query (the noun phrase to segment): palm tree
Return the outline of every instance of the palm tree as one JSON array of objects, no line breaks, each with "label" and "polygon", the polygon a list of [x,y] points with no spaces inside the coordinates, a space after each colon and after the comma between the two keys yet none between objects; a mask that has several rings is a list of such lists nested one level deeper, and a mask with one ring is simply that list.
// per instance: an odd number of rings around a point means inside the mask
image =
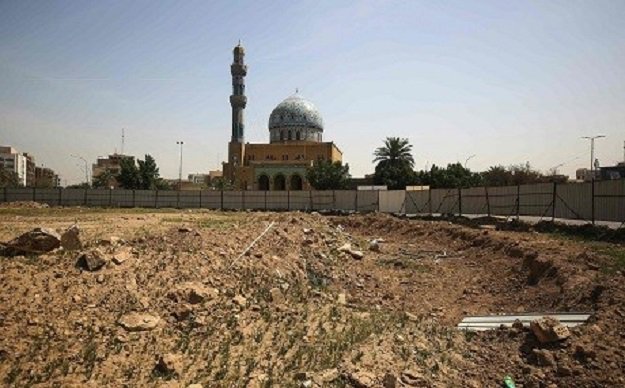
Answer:
[{"label": "palm tree", "polygon": [[406,138],[392,137],[387,137],[384,141],[384,146],[377,148],[374,153],[375,159],[374,157],[373,163],[382,162],[383,165],[392,165],[405,164],[412,169],[414,165],[414,160],[411,153],[412,149],[412,146]]}]

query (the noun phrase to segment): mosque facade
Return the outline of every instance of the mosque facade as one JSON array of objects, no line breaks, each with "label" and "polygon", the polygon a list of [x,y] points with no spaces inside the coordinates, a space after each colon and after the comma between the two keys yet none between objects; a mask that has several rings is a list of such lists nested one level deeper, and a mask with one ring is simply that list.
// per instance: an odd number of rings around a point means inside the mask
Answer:
[{"label": "mosque facade", "polygon": [[247,104],[247,98],[245,94],[245,77],[247,73],[244,48],[240,43],[233,50],[234,58],[231,69],[233,91],[230,100],[232,111],[232,128],[231,139],[228,145],[228,161],[223,163],[224,178],[233,184],[234,188],[240,190],[308,190],[312,188],[306,178],[306,171],[316,160],[342,161],[342,153],[334,142],[323,142],[324,123],[320,113],[313,103],[305,99],[297,92],[279,103],[270,114],[268,123],[269,143],[245,143],[244,131],[245,133],[244,111]]}]

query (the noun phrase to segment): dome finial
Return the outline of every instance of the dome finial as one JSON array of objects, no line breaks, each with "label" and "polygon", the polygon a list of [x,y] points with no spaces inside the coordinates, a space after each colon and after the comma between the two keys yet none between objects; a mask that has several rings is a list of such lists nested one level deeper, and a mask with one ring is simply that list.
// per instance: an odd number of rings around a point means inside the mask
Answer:
[{"label": "dome finial", "polygon": [[299,92],[299,90],[296,86],[295,90],[295,94],[298,94]]}]

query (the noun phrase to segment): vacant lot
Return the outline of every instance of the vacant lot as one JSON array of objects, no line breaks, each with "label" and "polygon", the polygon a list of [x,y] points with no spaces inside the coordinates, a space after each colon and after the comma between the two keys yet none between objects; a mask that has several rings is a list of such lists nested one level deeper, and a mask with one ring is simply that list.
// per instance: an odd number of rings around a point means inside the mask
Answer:
[{"label": "vacant lot", "polygon": [[[78,251],[56,250],[46,254],[0,257],[0,382],[6,386],[153,386],[186,387],[194,383],[206,387],[250,386],[463,387],[500,386],[509,375],[522,387],[592,387],[625,385],[625,249],[620,245],[574,240],[566,236],[462,227],[445,222],[409,221],[376,214],[326,217],[313,213],[259,213],[165,210],[105,210],[78,208],[0,208],[0,241],[7,241],[38,226],[61,231],[77,223],[84,248]],[[572,330],[570,338],[557,344],[541,345],[529,330],[505,329],[475,334],[458,331],[455,326],[465,315],[556,311],[592,311],[590,322]],[[107,264],[93,272],[76,265],[80,253],[98,249]],[[245,249],[266,230],[250,250]]]}]

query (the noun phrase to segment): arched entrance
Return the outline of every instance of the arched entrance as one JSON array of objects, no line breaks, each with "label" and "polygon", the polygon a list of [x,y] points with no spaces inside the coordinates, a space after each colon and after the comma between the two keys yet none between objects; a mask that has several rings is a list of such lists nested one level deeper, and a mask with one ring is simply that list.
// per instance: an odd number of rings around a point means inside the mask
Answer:
[{"label": "arched entrance", "polygon": [[283,190],[281,191],[286,190],[286,183],[285,176],[281,174],[279,174],[274,177],[274,190],[278,191]]},{"label": "arched entrance", "polygon": [[303,185],[302,179],[299,175],[295,174],[291,176],[290,181],[290,190],[298,191],[303,189]]},{"label": "arched entrance", "polygon": [[268,191],[270,186],[270,183],[269,178],[267,175],[263,174],[264,175],[259,176],[258,181],[258,189],[262,191]]}]

